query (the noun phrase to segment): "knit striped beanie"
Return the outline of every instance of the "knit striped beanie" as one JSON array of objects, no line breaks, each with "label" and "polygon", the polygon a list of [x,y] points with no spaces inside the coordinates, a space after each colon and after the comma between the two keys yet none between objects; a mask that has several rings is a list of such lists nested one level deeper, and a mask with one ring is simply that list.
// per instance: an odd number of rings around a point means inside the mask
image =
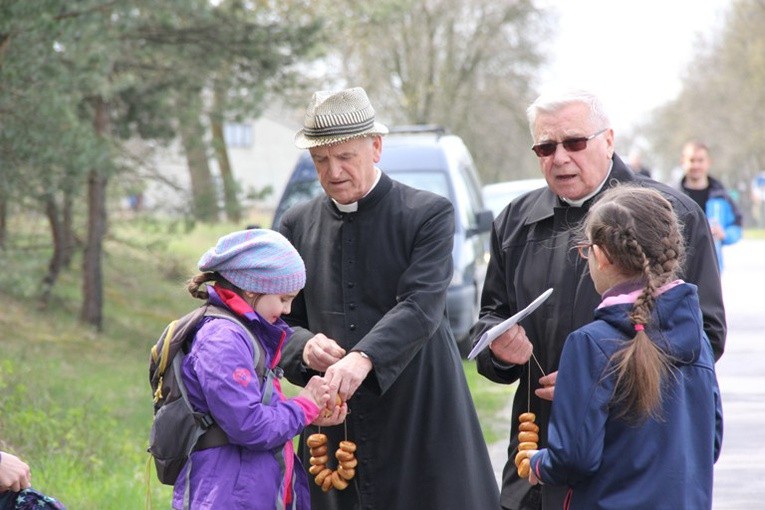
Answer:
[{"label": "knit striped beanie", "polygon": [[267,229],[249,229],[232,233],[220,238],[215,246],[207,251],[201,258],[198,264],[200,270],[204,272],[217,272],[231,283],[243,290],[263,294],[288,294],[298,291],[304,287],[306,279],[305,265],[297,251],[284,236],[275,231]]}]

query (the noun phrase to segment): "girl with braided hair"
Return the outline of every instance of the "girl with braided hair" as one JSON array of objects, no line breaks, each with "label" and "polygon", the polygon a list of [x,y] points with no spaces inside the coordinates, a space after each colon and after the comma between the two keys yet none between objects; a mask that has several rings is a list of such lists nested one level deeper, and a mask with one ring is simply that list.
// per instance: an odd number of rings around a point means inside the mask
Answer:
[{"label": "girl with braided hair", "polygon": [[712,351],[703,327],[696,286],[677,279],[684,254],[681,227],[670,203],[654,189],[630,186],[617,186],[604,192],[585,217],[578,252],[587,262],[592,281],[603,300],[595,311],[594,321],[569,334],[562,352],[549,428],[547,449],[525,453],[531,460],[530,482],[569,486],[565,508],[578,509],[712,508],[713,466],[719,455],[722,438],[722,410]]}]

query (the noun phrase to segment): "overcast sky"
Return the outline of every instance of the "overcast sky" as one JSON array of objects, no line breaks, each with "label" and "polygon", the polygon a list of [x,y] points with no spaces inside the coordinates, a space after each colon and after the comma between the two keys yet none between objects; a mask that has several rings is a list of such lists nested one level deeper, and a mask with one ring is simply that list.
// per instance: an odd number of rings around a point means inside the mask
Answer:
[{"label": "overcast sky", "polygon": [[605,103],[616,131],[626,131],[652,109],[676,97],[681,87],[680,79],[685,73],[700,37],[719,25],[732,0],[539,0],[538,5],[552,9],[559,14],[558,32],[549,43],[550,67],[542,75],[542,86],[564,83],[586,87],[596,92]]}]

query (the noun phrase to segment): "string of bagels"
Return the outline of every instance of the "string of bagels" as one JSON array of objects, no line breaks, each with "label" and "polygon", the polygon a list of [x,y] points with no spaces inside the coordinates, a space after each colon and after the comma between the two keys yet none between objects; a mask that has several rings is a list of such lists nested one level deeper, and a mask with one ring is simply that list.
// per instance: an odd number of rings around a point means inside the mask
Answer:
[{"label": "string of bagels", "polygon": [[[531,392],[531,359],[529,359],[527,368],[528,382],[528,388],[527,411],[523,413],[519,416],[518,449],[515,459],[515,463],[519,477],[524,478],[528,478],[530,473],[530,455],[538,449],[539,433],[539,427],[535,422],[536,415],[530,410]],[[532,351],[532,357],[543,376],[546,375]]]},{"label": "string of bagels", "polygon": [[[314,478],[316,485],[320,486],[323,492],[327,492],[332,489],[343,490],[348,487],[350,480],[354,478],[358,461],[355,456],[357,446],[354,442],[347,439],[347,422],[344,420],[344,434],[345,440],[341,441],[334,455],[336,462],[336,468],[332,469],[329,465],[330,460],[328,438],[326,434],[321,433],[321,426],[317,432],[308,436],[306,442],[311,456],[309,460],[310,466],[308,471]],[[342,401],[338,395],[335,402],[336,407],[342,405]],[[327,409],[323,411],[328,414],[332,411]]]}]

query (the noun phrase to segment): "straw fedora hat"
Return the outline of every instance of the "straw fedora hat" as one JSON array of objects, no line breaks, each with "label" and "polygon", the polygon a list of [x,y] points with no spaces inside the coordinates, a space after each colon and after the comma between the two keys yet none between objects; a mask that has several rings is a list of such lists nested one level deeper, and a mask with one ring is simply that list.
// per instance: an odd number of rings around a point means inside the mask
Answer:
[{"label": "straw fedora hat", "polygon": [[295,136],[295,143],[298,148],[305,149],[339,143],[355,138],[371,135],[384,135],[388,133],[388,128],[382,124],[375,121],[375,112],[363,88],[356,87],[340,91],[319,91],[314,93],[306,111],[304,126]]}]

